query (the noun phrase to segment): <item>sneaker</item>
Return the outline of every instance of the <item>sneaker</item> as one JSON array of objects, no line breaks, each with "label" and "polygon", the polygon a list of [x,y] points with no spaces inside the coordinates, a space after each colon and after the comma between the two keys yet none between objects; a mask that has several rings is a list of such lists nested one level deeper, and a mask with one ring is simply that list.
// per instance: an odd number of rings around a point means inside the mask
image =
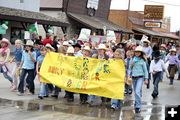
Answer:
[{"label": "sneaker", "polygon": [[18,92],[17,95],[19,96],[23,96],[24,94],[25,93]]},{"label": "sneaker", "polygon": [[38,96],[38,98],[42,100],[44,98],[42,96]]},{"label": "sneaker", "polygon": [[46,98],[50,96],[48,95],[43,96]]},{"label": "sneaker", "polygon": [[151,95],[153,98],[154,100],[157,96],[153,94],[152,94]]},{"label": "sneaker", "polygon": [[12,92],[16,91],[17,89],[14,85],[11,89]]},{"label": "sneaker", "polygon": [[50,96],[56,99],[58,99],[58,95],[52,95]]},{"label": "sneaker", "polygon": [[72,98],[67,98],[68,103],[69,102],[73,102],[75,100]]},{"label": "sneaker", "polygon": [[135,113],[137,113],[137,114],[141,112],[140,108],[135,108]]},{"label": "sneaker", "polygon": [[112,106],[111,104],[111,109],[115,111],[117,108],[114,103]]}]

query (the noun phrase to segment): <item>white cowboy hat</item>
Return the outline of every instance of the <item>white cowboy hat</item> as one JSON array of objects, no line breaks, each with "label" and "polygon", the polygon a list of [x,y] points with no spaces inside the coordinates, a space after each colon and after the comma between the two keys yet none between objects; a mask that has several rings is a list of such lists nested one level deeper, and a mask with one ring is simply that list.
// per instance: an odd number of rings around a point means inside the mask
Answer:
[{"label": "white cowboy hat", "polygon": [[73,40],[70,40],[67,42],[71,45],[73,45],[74,44]]},{"label": "white cowboy hat", "polygon": [[86,50],[90,52],[91,52],[91,50],[89,46],[85,46],[82,50]]},{"label": "white cowboy hat", "polygon": [[97,50],[104,49],[102,50],[107,50],[107,48],[105,44],[99,44],[98,48],[97,49]]},{"label": "white cowboy hat", "polygon": [[63,46],[69,46],[69,42],[68,41],[64,41],[63,44]]},{"label": "white cowboy hat", "polygon": [[53,51],[55,51],[55,50],[50,44],[46,44],[46,46],[44,47],[49,48]]},{"label": "white cowboy hat", "polygon": [[166,45],[165,44],[161,44],[160,47],[162,47],[166,49]]},{"label": "white cowboy hat", "polygon": [[32,46],[33,47],[34,46],[34,42],[31,40],[27,40],[26,44],[24,45],[27,46]]},{"label": "white cowboy hat", "polygon": [[141,46],[137,46],[134,51],[137,52],[143,52],[144,54],[143,47]]},{"label": "white cowboy hat", "polygon": [[71,45],[70,48],[69,46],[66,53],[68,54],[69,53],[74,53],[74,49]]},{"label": "white cowboy hat", "polygon": [[148,39],[144,39],[146,40],[143,40],[143,42],[146,42],[150,44],[151,43]]},{"label": "white cowboy hat", "polygon": [[4,38],[1,40],[1,44],[3,42],[9,44],[7,45],[11,45],[10,41],[8,39]]},{"label": "white cowboy hat", "polygon": [[176,52],[176,50],[177,49],[173,48],[168,51],[172,52]]}]

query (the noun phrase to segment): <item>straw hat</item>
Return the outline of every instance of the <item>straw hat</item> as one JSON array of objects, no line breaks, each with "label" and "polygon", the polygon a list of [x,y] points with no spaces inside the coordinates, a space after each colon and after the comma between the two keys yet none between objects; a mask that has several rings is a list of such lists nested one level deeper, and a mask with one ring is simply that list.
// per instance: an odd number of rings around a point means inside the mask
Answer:
[{"label": "straw hat", "polygon": [[32,46],[33,47],[34,46],[34,42],[31,40],[27,40],[26,44],[24,45],[27,46]]},{"label": "straw hat", "polygon": [[173,48],[168,51],[172,52],[176,52],[176,50],[177,49]]},{"label": "straw hat", "polygon": [[143,42],[148,42],[146,43],[150,44],[150,41],[147,39],[143,40]]},{"label": "straw hat", "polygon": [[64,41],[63,44],[63,46],[69,46],[69,42],[68,41]]},{"label": "straw hat", "polygon": [[166,49],[166,45],[165,44],[161,44],[160,48],[161,47],[162,47]]},{"label": "straw hat", "polygon": [[49,48],[53,51],[55,51],[55,50],[50,44],[46,44],[46,46],[44,47]]},{"label": "straw hat", "polygon": [[90,52],[91,52],[91,50],[89,46],[85,46],[82,50],[86,50]]},{"label": "straw hat", "polygon": [[11,45],[10,41],[8,39],[4,38],[1,40],[1,44],[3,42],[9,44],[7,45]]},{"label": "straw hat", "polygon": [[102,50],[107,50],[107,48],[105,44],[99,44],[98,48],[97,49],[97,50],[104,49]]},{"label": "straw hat", "polygon": [[69,48],[68,46],[67,53],[74,53],[74,49],[71,45]]},{"label": "straw hat", "polygon": [[142,46],[137,46],[134,51],[136,52],[140,52],[144,53],[143,48]]}]

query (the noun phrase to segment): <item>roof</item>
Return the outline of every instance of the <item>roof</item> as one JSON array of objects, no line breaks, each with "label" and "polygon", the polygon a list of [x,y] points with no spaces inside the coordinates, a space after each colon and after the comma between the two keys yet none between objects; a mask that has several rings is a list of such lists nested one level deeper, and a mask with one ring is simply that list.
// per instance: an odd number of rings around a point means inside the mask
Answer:
[{"label": "roof", "polygon": [[133,17],[128,17],[131,22],[136,25],[140,25],[143,26],[144,24],[144,23],[143,19],[141,19]]},{"label": "roof", "polygon": [[170,38],[178,40],[180,38],[178,36],[172,33],[162,33],[168,38]]},{"label": "roof", "polygon": [[167,33],[159,32],[151,30],[140,28],[133,28],[133,30],[143,33],[149,35],[157,36],[158,37],[163,37],[167,38],[176,39],[176,40],[180,38],[174,34],[170,33]]},{"label": "roof", "polygon": [[132,31],[117,25],[105,19],[96,17],[91,17],[86,15],[82,15],[73,13],[68,13],[67,15],[73,19],[85,25],[86,26],[90,27],[91,28],[99,29],[103,30],[103,29],[105,25],[107,30],[119,31],[129,33],[133,33]]},{"label": "roof", "polygon": [[[67,19],[63,19],[66,17],[61,17],[63,18],[59,19],[52,17],[49,16],[38,12],[34,12],[28,11],[17,9],[2,7],[0,7],[0,18],[4,20],[16,21],[21,22],[33,23],[37,21],[39,25],[40,24],[46,25],[59,26],[68,26],[69,22],[68,23]],[[65,12],[63,15],[66,16]]]},{"label": "roof", "polygon": [[140,28],[133,28],[133,30],[143,33],[149,35],[158,36],[160,37],[165,36],[159,32],[154,31],[146,29]]},{"label": "roof", "polygon": [[63,0],[40,0],[40,7],[43,8],[62,8],[63,6]]}]

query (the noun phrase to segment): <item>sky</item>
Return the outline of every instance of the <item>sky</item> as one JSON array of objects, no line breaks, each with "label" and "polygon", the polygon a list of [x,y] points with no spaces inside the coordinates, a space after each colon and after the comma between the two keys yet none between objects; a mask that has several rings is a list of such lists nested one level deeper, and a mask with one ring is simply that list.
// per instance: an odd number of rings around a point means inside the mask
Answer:
[{"label": "sky", "polygon": [[[132,2],[129,3],[131,3],[130,6],[130,10],[135,11],[144,11],[144,5],[164,5],[164,17],[170,17],[171,19],[171,31],[174,32],[180,29],[180,0],[130,0]],[[112,0],[111,5],[111,9],[120,9],[127,10],[128,8],[128,2],[129,0],[117,0]]]}]

